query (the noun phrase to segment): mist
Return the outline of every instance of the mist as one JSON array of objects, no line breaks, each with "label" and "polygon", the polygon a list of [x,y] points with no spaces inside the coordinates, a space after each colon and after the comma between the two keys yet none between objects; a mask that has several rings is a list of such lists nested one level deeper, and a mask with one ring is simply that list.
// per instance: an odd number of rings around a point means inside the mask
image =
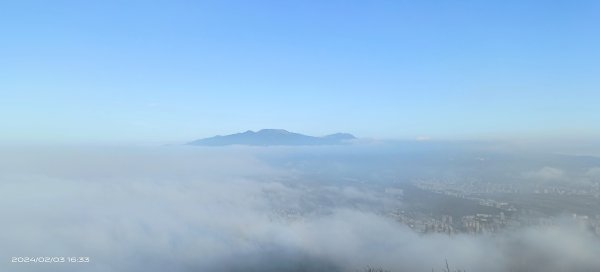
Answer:
[{"label": "mist", "polygon": [[[452,268],[470,271],[599,271],[600,241],[592,232],[563,214],[556,225],[527,227],[479,235],[421,234],[385,215],[381,210],[402,209],[408,203],[392,194],[380,190],[416,177],[443,175],[447,178],[467,173],[488,177],[499,171],[490,166],[469,167],[473,162],[456,152],[437,149],[404,153],[386,153],[375,147],[347,149],[322,147],[316,148],[252,148],[236,147],[214,148],[176,147],[73,147],[69,148],[5,148],[0,155],[0,212],[3,218],[0,227],[0,270],[5,271],[361,271],[370,266],[396,271],[442,271],[447,259]],[[515,164],[501,175],[529,180],[564,181],[576,168],[547,159],[528,165]],[[90,263],[11,263],[10,258],[17,257],[88,256]],[[582,180],[598,182],[598,172],[594,162],[581,163]],[[481,156],[481,152],[470,150],[465,154]],[[421,171],[417,165],[430,166],[438,166]]]}]

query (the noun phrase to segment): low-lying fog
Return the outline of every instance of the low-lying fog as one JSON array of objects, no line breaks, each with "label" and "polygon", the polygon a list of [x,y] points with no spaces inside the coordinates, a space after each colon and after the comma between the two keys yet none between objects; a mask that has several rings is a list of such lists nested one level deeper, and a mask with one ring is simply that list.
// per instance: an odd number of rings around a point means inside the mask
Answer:
[{"label": "low-lying fog", "polygon": [[[443,175],[455,177],[462,175],[531,178],[559,175],[561,179],[573,172],[594,169],[596,161],[572,165],[553,163],[552,169],[546,168],[551,159],[512,165],[504,172],[501,166],[476,164],[484,160],[474,155],[475,151],[459,155],[452,149],[410,150],[400,154],[380,148],[337,147],[287,148],[200,148],[194,147],[96,148],[56,148],[4,149],[0,154],[0,257],[0,271],[317,271],[362,271],[368,266],[398,271],[442,271],[446,258],[452,268],[470,271],[600,271],[600,240],[592,232],[568,221],[557,225],[529,227],[493,234],[471,235],[421,234],[377,212],[378,207],[402,207],[403,203],[393,196],[381,194],[377,187],[416,178]],[[11,257],[81,256],[90,257],[90,263],[11,263]]]}]

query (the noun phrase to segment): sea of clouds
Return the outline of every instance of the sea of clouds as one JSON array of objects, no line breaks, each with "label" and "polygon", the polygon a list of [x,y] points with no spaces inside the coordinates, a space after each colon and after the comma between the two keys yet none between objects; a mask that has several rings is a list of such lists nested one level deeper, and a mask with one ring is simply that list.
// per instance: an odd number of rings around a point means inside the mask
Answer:
[{"label": "sea of clouds", "polygon": [[[320,185],[300,179],[298,173],[260,159],[265,153],[294,151],[245,148],[152,147],[148,148],[113,147],[38,147],[34,148],[4,148],[0,154],[0,271],[316,271],[361,271],[368,266],[398,271],[442,271],[447,258],[451,267],[468,271],[600,271],[600,240],[585,228],[567,222],[554,226],[526,228],[494,235],[421,235],[387,217],[350,203],[392,205],[358,183]],[[28,257],[49,256],[85,256],[90,258],[90,263],[14,263],[10,260],[16,256]],[[283,209],[292,209],[297,206],[312,207],[320,212],[305,212],[302,216],[287,218],[277,211]],[[551,169],[544,169],[530,175],[556,176],[561,173]],[[326,192],[325,200],[314,196]]]}]

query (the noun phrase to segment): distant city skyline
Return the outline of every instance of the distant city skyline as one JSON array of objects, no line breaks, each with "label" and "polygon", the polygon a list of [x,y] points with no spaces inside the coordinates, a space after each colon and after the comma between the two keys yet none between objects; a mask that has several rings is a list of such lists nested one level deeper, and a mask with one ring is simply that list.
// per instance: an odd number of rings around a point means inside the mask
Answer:
[{"label": "distant city skyline", "polygon": [[337,132],[351,133],[359,137],[390,139],[593,139],[600,136],[600,64],[600,1],[178,1],[5,1],[0,4],[0,107],[1,141],[5,143],[156,143],[185,142],[214,135],[273,128],[319,136]]}]

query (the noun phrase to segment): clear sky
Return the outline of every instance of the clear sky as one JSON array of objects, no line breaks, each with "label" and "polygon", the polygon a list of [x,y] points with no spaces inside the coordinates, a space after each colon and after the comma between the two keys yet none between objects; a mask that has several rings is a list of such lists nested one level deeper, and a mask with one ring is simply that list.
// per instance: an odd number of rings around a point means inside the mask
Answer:
[{"label": "clear sky", "polygon": [[174,142],[261,128],[280,128],[316,135],[342,131],[373,138],[412,138],[423,136],[439,139],[465,139],[539,137],[600,137],[600,1],[248,1],[0,1],[0,140],[7,142]]}]

